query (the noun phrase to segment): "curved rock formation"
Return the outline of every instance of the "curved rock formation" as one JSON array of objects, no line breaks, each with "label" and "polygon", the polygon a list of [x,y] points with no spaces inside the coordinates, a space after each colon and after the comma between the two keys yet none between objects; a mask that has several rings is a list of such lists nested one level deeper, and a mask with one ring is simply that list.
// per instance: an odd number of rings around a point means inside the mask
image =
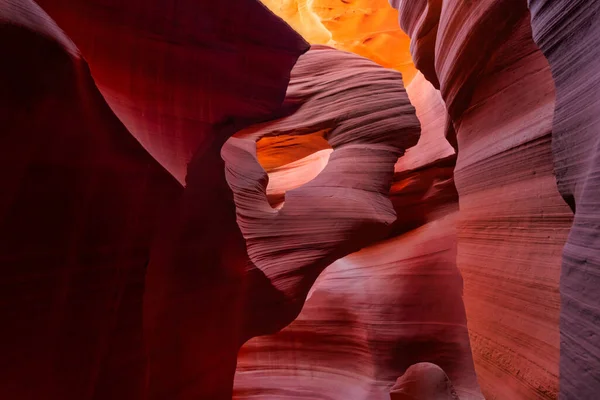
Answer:
[{"label": "curved rock formation", "polygon": [[312,289],[306,304],[298,318],[287,328],[275,335],[255,338],[244,346],[239,355],[234,394],[236,399],[250,399],[259,394],[261,399],[301,399],[308,393],[318,393],[319,397],[340,400],[381,400],[389,398],[389,391],[397,376],[402,374],[413,363],[430,361],[442,364],[457,381],[457,388],[465,399],[480,399],[472,363],[461,295],[462,282],[455,266],[454,215],[448,215],[406,234],[398,236],[339,260],[326,269]]},{"label": "curved rock formation", "polygon": [[[396,162],[393,184],[388,195],[399,217],[388,239],[337,261],[323,271],[311,290],[303,310],[292,324],[275,335],[254,338],[244,345],[239,355],[234,394],[235,399],[301,399],[312,393],[324,398],[362,400],[389,399],[389,391],[397,377],[403,374],[411,364],[426,361],[436,362],[448,371],[464,399],[481,399],[474,373],[462,301],[462,281],[455,265],[455,221],[457,198],[452,178],[455,152],[444,139],[445,111],[439,93],[420,74],[407,88],[422,125],[422,135],[417,146],[411,148]],[[277,168],[287,167],[288,180],[311,187],[313,174],[306,174],[304,164],[289,162]],[[262,134],[285,132],[279,129],[288,123],[284,120],[238,134],[254,140]],[[259,160],[262,152],[283,154],[287,149],[258,147]],[[297,123],[311,116],[311,108],[298,110]],[[320,166],[322,157],[303,157],[304,162]],[[298,87],[293,72],[288,97]],[[290,154],[305,154],[296,146],[289,146]],[[310,152],[318,149],[306,143],[303,150]],[[346,72],[352,80],[352,70],[348,68]],[[363,108],[357,102],[357,111]],[[297,131],[288,128],[291,135]]]},{"label": "curved rock formation", "polygon": [[[0,322],[0,398],[29,400],[289,399],[380,400],[391,398],[486,399],[557,399],[572,399],[595,398],[600,390],[599,300],[597,295],[600,242],[596,202],[600,196],[599,125],[600,1],[572,0],[389,0],[398,13],[382,0],[263,0],[312,43],[322,43],[358,54],[308,44],[257,0],[213,1],[38,0],[45,11],[31,0],[0,0],[0,127],[0,178],[3,184],[0,199]],[[558,289],[562,245],[561,298]]]},{"label": "curved rock formation", "polygon": [[234,120],[265,118],[281,104],[289,77],[286,72],[292,68],[298,55],[306,50],[308,45],[282,21],[255,0],[236,0],[234,5],[226,1],[162,0],[136,1],[108,0],[38,0],[40,4],[82,50],[100,90],[115,113],[129,130],[156,159],[183,184],[185,180],[187,166],[196,150],[214,135],[213,126]]},{"label": "curved rock formation", "polygon": [[[2,154],[1,253],[3,269],[2,319],[13,323],[2,331],[3,360],[0,392],[3,397],[23,399],[93,399],[186,398],[191,383],[185,380],[197,368],[184,362],[161,365],[160,350],[178,341],[177,346],[188,344],[178,330],[197,313],[182,306],[183,314],[171,313],[166,337],[161,336],[161,297],[170,289],[168,277],[161,280],[160,257],[164,255],[164,241],[159,238],[145,288],[144,281],[158,216],[188,211],[185,207],[174,210],[191,197],[197,200],[193,208],[202,220],[200,232],[183,232],[180,246],[205,244],[210,254],[214,245],[222,251],[201,261],[209,263],[221,272],[236,269],[235,248],[245,253],[245,245],[235,221],[233,203],[227,207],[231,194],[226,182],[219,148],[229,135],[279,108],[289,79],[289,70],[307,43],[256,1],[238,1],[242,14],[230,14],[223,3],[178,2],[165,14],[169,2],[142,3],[101,1],[85,2],[42,1],[45,7],[74,33],[108,102],[140,141],[182,181],[189,155],[196,153],[210,168],[197,170],[199,191],[222,188],[226,193],[211,204],[212,198],[187,189],[181,201],[182,186],[139,145],[103,100],[78,49],[34,2],[1,0],[0,7],[2,51],[7,60],[2,63],[2,112],[3,141]],[[231,392],[233,373],[216,368],[197,382],[209,396],[215,388]],[[213,277],[194,263],[170,264],[178,277],[199,272],[199,285]],[[189,286],[177,280],[172,294],[180,301]],[[142,339],[142,295],[146,292],[146,329]],[[213,216],[225,235],[205,223]],[[194,242],[201,234],[207,228],[207,240]],[[193,355],[194,345],[180,351]],[[223,97],[210,96],[212,88]],[[227,226],[228,210],[233,217]],[[228,252],[230,243],[239,245]],[[213,332],[202,326],[199,332]]]},{"label": "curved rock formation", "polygon": [[558,363],[559,349],[558,326],[559,298],[558,293],[559,255],[571,222],[570,212],[559,197],[554,180],[550,136],[554,102],[554,88],[547,62],[532,40],[527,8],[524,1],[455,2],[451,1],[400,1],[391,2],[400,9],[400,24],[413,36],[412,55],[427,78],[439,87],[451,119],[446,133],[458,150],[455,178],[460,200],[458,223],[458,265],[465,282],[465,305],[478,380],[487,399],[528,398],[556,398],[558,390]]},{"label": "curved rock formation", "polygon": [[[294,112],[279,120],[252,127],[228,141],[222,151],[226,164],[228,181],[233,191],[237,209],[238,224],[246,240],[249,257],[255,265],[269,276],[278,277],[273,283],[286,297],[303,300],[317,275],[342,254],[347,254],[388,234],[382,225],[390,225],[397,219],[388,195],[397,159],[406,149],[415,145],[419,136],[419,123],[402,85],[401,75],[394,71],[378,67],[364,58],[325,47],[313,46],[307,54],[301,57],[293,70],[286,99]],[[325,169],[311,181],[287,193],[283,207],[274,211],[269,205],[266,195],[267,175],[257,161],[255,141],[264,136],[309,133],[323,131],[333,149]],[[290,288],[302,293],[289,292]]]},{"label": "curved rock formation", "polygon": [[435,68],[435,49],[437,37],[439,21],[443,0],[416,0],[412,1],[400,0],[389,0],[390,4],[399,11],[399,23],[402,29],[407,33],[410,38],[410,50],[415,67],[439,90],[439,82]]},{"label": "curved rock formation", "polygon": [[459,399],[448,377],[443,370],[435,364],[427,363],[420,363],[411,366],[397,381],[390,393],[390,400],[412,400],[416,399],[423,400],[459,400]]},{"label": "curved rock formation", "polygon": [[600,267],[600,221],[598,216],[600,193],[600,92],[600,49],[598,45],[600,34],[600,1],[557,1],[529,0],[534,38],[548,59],[556,87],[556,103],[552,139],[554,165],[557,177],[558,189],[575,214],[573,225],[563,252],[561,279],[561,304],[560,327],[561,336],[560,385],[561,399],[577,399],[596,398],[600,392],[600,340],[598,336],[600,315],[600,304],[598,271]]},{"label": "curved rock formation", "polygon": [[129,133],[102,98],[78,49],[40,8],[30,0],[2,1],[0,5],[0,48],[2,53],[0,89],[0,179],[3,185],[0,201],[0,263],[2,270],[0,297],[0,354],[0,397],[8,399],[139,399],[144,383],[144,354],[141,340],[143,283],[153,231],[160,214],[179,197],[183,187],[151,157]]},{"label": "curved rock formation", "polygon": [[[385,193],[389,190],[395,161],[405,148],[414,144],[418,137],[418,121],[403,89],[400,74],[382,68],[360,57],[330,49],[312,49],[300,58],[294,69],[290,93],[281,112],[285,116],[273,123],[282,132],[297,124],[310,132],[327,129],[330,143],[335,148],[329,166],[337,158],[341,167],[347,169],[349,182],[361,185],[358,190],[336,185],[331,176],[325,182],[332,188],[318,188],[311,192],[302,188],[288,195],[282,210],[272,210],[265,196],[266,178],[254,155],[255,142],[234,137],[223,147],[222,154],[227,163],[227,178],[235,195],[235,202],[225,180],[224,161],[219,157],[220,142],[198,150],[188,169],[187,186],[180,204],[176,208],[153,249],[147,278],[146,311],[147,332],[150,345],[150,374],[161,378],[152,381],[151,398],[230,398],[237,353],[241,345],[252,337],[276,332],[294,320],[302,308],[306,296],[318,274],[331,262],[384,236],[394,218],[394,211]],[[369,168],[359,169],[344,156],[362,157],[373,165]],[[239,129],[234,125],[217,127],[217,137],[224,139]],[[331,220],[315,219],[310,213],[322,212],[329,209]],[[366,92],[363,82],[369,79],[382,90]],[[364,99],[371,99],[370,114],[363,111]],[[313,118],[298,112],[307,106]],[[341,185],[345,177],[338,173],[336,182]],[[353,179],[352,174],[374,181]],[[256,224],[252,217],[262,218],[262,224]],[[264,245],[265,235],[271,239],[268,247]],[[287,235],[287,241],[282,241],[276,235]],[[361,146],[351,144],[363,138]]]}]

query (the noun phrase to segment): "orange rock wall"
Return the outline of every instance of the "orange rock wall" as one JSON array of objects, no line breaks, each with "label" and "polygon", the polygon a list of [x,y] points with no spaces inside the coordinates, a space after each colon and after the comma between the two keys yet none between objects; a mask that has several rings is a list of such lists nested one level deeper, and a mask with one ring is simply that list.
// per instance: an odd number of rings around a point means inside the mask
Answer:
[{"label": "orange rock wall", "polygon": [[261,0],[269,9],[284,20],[311,44],[321,44],[347,51],[352,52],[372,60],[385,67],[395,69],[402,72],[405,83],[409,84],[417,73],[408,50],[410,39],[397,25],[398,12],[390,6],[386,0]]}]

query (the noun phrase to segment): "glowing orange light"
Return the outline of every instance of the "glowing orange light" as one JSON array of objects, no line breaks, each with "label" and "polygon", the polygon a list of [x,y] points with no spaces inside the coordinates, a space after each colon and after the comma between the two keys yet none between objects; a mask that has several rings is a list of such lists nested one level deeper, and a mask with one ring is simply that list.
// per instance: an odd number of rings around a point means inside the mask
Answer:
[{"label": "glowing orange light", "polygon": [[261,0],[267,7],[280,17],[312,44],[322,44],[358,54],[375,62],[385,67],[400,71],[403,75],[405,84],[410,83],[416,73],[409,51],[410,39],[399,27],[398,20],[398,12],[389,5],[388,0]]}]

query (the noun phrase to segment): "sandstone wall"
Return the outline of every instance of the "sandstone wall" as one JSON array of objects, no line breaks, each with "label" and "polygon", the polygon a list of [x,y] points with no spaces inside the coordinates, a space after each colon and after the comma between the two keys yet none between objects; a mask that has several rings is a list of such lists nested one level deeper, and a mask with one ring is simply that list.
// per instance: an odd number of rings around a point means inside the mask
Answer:
[{"label": "sandstone wall", "polygon": [[532,39],[529,13],[525,2],[505,1],[392,1],[400,12],[400,24],[413,38],[411,49],[417,66],[434,85],[438,85],[451,118],[446,134],[459,153],[454,175],[459,196],[457,264],[464,278],[464,298],[475,366],[483,394],[489,399],[556,398],[558,394],[559,318],[560,300],[558,288],[561,251],[571,224],[571,213],[558,194],[555,181],[551,139],[555,97],[554,84],[547,61]]}]

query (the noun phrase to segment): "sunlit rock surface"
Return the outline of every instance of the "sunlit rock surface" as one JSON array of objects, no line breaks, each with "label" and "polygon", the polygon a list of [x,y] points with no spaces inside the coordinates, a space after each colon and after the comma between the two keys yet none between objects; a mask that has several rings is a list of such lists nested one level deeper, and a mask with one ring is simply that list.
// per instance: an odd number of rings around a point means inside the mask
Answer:
[{"label": "sunlit rock surface", "polygon": [[459,151],[454,177],[459,196],[458,231],[458,266],[464,278],[464,297],[472,349],[479,382],[486,399],[552,399],[558,396],[559,318],[559,298],[558,285],[561,253],[571,222],[571,213],[558,194],[553,171],[551,135],[554,106],[554,86],[547,61],[532,40],[529,13],[525,1],[456,2],[452,1],[401,1],[391,1],[400,11],[400,25],[414,37],[411,47],[416,64],[430,81],[439,86],[451,120],[445,134]]},{"label": "sunlit rock surface", "polygon": [[600,294],[599,290],[600,246],[600,49],[598,42],[600,35],[600,2],[594,0],[556,1],[530,0],[534,38],[549,61],[556,87],[556,104],[553,127],[552,144],[558,189],[575,214],[574,222],[563,252],[561,280],[561,313],[560,322],[561,334],[560,385],[561,399],[577,399],[596,398],[600,392]]},{"label": "sunlit rock surface", "polygon": [[269,9],[284,20],[311,44],[321,44],[352,52],[368,58],[385,67],[395,69],[402,72],[405,84],[409,84],[415,75],[416,71],[409,50],[409,38],[399,27],[397,22],[398,12],[390,6],[386,0],[261,0]]},{"label": "sunlit rock surface", "polygon": [[594,399],[600,390],[598,324],[598,171],[599,1],[528,0],[507,1],[403,0],[384,0],[265,0],[203,1],[38,0],[0,0],[1,106],[0,287],[0,398],[23,400],[295,399],[372,400],[402,398],[437,399],[549,399]]}]

